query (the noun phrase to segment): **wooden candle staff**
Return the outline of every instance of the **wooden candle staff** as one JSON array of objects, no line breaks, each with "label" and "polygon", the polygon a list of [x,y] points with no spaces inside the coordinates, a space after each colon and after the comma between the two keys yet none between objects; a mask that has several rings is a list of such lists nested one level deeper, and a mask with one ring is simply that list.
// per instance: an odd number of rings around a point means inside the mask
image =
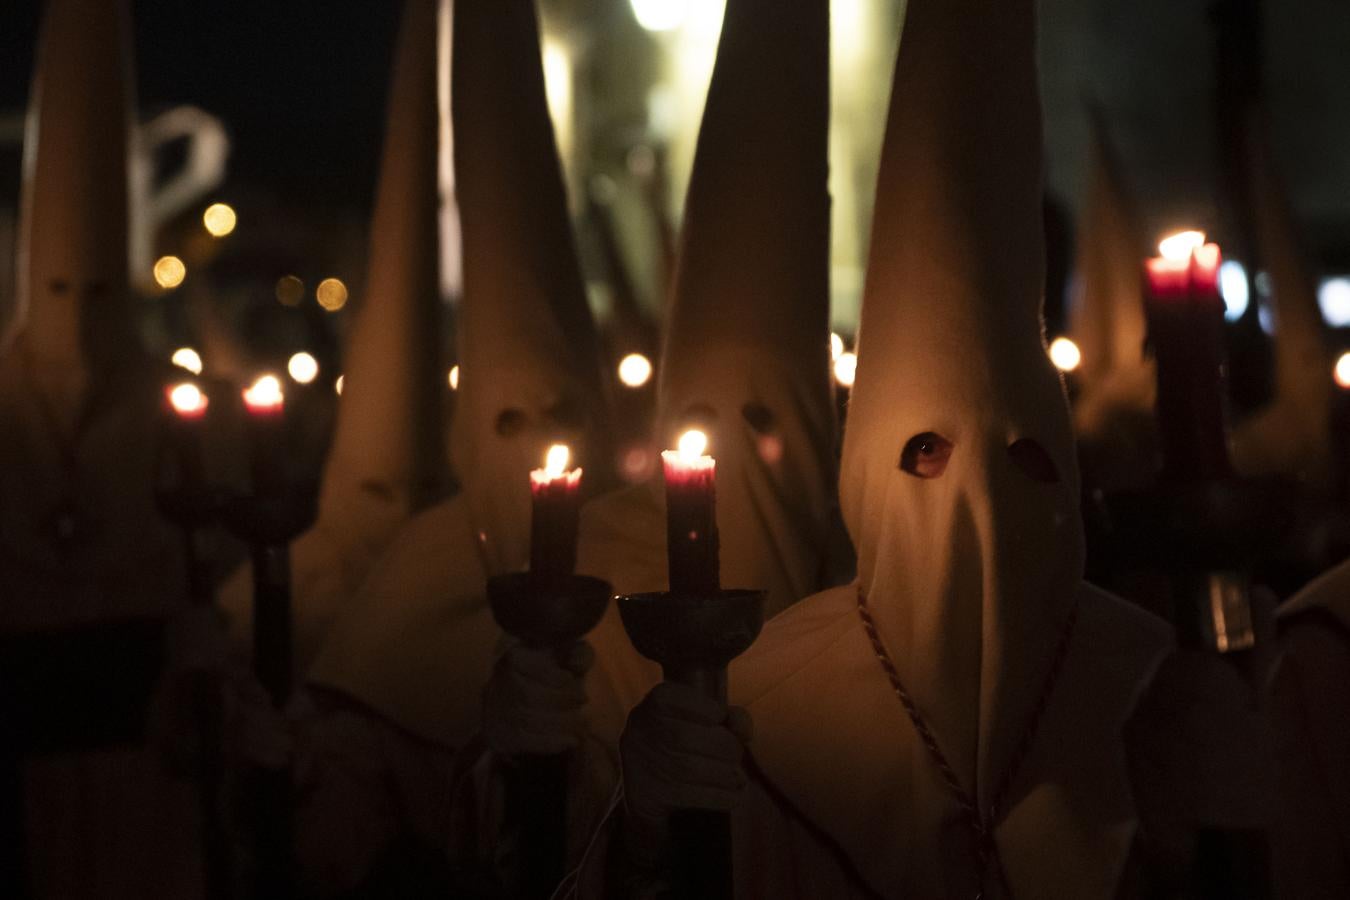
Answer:
[{"label": "wooden candle staff", "polygon": [[[254,588],[254,672],[278,709],[284,709],[293,691],[292,626],[289,544],[313,523],[317,494],[312,484],[298,485],[287,477],[287,436],[284,395],[277,377],[266,374],[242,394],[247,413],[251,483],[251,492],[233,498],[225,508],[226,525],[251,548]],[[292,779],[289,768],[252,772],[256,850],[254,896],[266,900],[295,897]]]},{"label": "wooden candle staff", "polygon": [[[663,454],[667,507],[667,540],[670,592],[620,597],[618,603],[625,629],[638,652],[661,665],[666,680],[690,686],[721,703],[727,702],[727,666],[750,647],[762,628],[765,593],[759,590],[725,590],[720,587],[718,537],[715,512],[715,460],[705,455],[707,436],[692,430],[681,437],[678,451]],[[734,890],[730,815],[724,812],[685,809],[671,816],[673,900],[731,900]]]},{"label": "wooden candle staff", "polygon": [[[530,571],[493,577],[488,580],[488,596],[495,619],[502,629],[529,647],[549,651],[561,659],[599,623],[611,597],[611,586],[602,580],[575,574],[583,470],[567,468],[571,454],[565,445],[554,445],[548,452],[545,467],[531,472],[532,512]],[[565,875],[567,859],[567,753],[514,759],[506,779],[507,817],[520,830],[521,860],[516,895],[525,900],[547,900]]]}]

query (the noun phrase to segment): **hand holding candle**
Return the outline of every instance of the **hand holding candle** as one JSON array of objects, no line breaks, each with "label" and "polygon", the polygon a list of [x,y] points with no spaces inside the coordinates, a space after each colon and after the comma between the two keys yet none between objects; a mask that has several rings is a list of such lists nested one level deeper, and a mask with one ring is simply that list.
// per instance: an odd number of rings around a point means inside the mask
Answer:
[{"label": "hand holding candle", "polygon": [[705,454],[708,442],[706,434],[697,430],[688,430],[680,437],[677,451],[664,451],[662,457],[666,489],[669,584],[672,594],[712,594],[720,589],[719,545],[715,509],[715,460]]},{"label": "hand holding candle", "polygon": [[539,584],[555,584],[574,573],[576,564],[582,469],[566,469],[571,459],[567,445],[557,444],[549,448],[544,468],[531,471],[532,515],[530,571],[532,580]]},{"label": "hand holding candle", "polygon": [[1223,303],[1217,286],[1221,257],[1218,246],[1204,243],[1204,234],[1188,231],[1161,242],[1160,257],[1146,261],[1146,306],[1150,344],[1157,362],[1157,418],[1164,455],[1164,474],[1170,480],[1205,481],[1228,477],[1232,472],[1228,453],[1223,378]]}]

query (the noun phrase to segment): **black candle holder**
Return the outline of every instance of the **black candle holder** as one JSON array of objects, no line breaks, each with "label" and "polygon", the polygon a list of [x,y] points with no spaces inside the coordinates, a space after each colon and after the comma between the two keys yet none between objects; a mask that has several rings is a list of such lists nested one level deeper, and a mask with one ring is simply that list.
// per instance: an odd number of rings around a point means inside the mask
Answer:
[{"label": "black candle holder", "polygon": [[[727,702],[727,665],[751,646],[762,628],[766,592],[751,590],[722,590],[704,593],[647,593],[618,598],[621,619],[632,643],[641,655],[661,665],[666,680],[690,686],[719,702]],[[724,812],[697,810],[675,811],[670,822],[673,866],[671,897],[676,900],[731,900],[734,894],[733,855],[730,815]]]},{"label": "black candle holder", "polygon": [[[514,894],[524,900],[548,900],[567,872],[567,754],[530,756],[513,760],[506,775],[506,815],[520,830],[520,871]],[[613,592],[607,582],[593,577],[574,575],[543,580],[526,572],[491,577],[488,582],[488,597],[496,623],[506,632],[533,649],[550,650],[560,657],[600,623]]]}]

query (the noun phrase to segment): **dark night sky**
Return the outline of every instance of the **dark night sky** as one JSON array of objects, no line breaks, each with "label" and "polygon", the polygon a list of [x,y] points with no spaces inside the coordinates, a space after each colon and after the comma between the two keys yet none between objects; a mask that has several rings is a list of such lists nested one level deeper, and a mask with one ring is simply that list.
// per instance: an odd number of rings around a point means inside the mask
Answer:
[{"label": "dark night sky", "polygon": [[[256,185],[303,204],[365,210],[372,190],[391,45],[401,3],[389,0],[135,0],[140,97],[144,112],[178,102],[192,102],[223,118],[234,136],[230,181]],[[1081,98],[1094,96],[1104,103],[1151,226],[1158,227],[1197,209],[1203,217],[1212,194],[1212,43],[1204,22],[1209,0],[1042,0],[1043,51],[1052,183],[1072,199],[1083,179],[1079,163],[1086,133]],[[1350,27],[1350,4],[1343,0],[1267,0],[1270,84],[1278,151],[1306,224],[1316,227],[1319,246],[1350,245]],[[6,0],[0,4],[0,111],[18,111],[25,102],[39,0]],[[551,0],[551,5],[590,11],[625,0]],[[8,163],[1,170],[0,199],[14,196],[16,168]]]}]

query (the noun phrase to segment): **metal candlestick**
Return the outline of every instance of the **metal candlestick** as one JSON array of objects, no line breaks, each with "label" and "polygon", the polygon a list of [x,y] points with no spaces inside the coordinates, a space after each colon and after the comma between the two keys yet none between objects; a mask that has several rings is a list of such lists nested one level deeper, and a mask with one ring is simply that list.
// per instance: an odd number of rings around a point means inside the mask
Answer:
[{"label": "metal candlestick", "polygon": [[[575,575],[541,580],[525,572],[489,578],[488,595],[496,623],[506,632],[532,648],[553,651],[560,658],[597,625],[604,614],[613,591],[608,583],[596,578]],[[523,900],[547,900],[565,876],[567,863],[567,754],[529,756],[515,761],[506,778],[507,818],[521,828],[522,863],[517,893]]]},{"label": "metal candlestick", "polygon": [[[727,668],[731,661],[746,651],[757,638],[762,626],[766,592],[750,590],[721,590],[701,594],[653,593],[619,597],[618,604],[625,629],[638,653],[662,666],[665,680],[690,686],[722,704],[727,702]],[[731,816],[723,811],[683,810],[673,813],[670,824],[673,859],[671,899],[676,900],[731,900],[734,894]]]}]

